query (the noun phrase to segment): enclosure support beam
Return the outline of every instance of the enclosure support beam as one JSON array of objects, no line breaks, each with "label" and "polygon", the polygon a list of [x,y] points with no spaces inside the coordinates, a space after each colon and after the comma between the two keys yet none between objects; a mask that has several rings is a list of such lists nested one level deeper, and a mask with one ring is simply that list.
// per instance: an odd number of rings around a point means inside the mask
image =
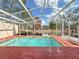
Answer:
[{"label": "enclosure support beam", "polygon": [[49,35],[51,33],[50,22],[49,23]]},{"label": "enclosure support beam", "polygon": [[28,13],[32,19],[34,23],[34,37],[35,35],[35,21],[33,17],[27,8],[22,1],[23,0],[19,0],[19,1],[21,4],[25,9]]},{"label": "enclosure support beam", "polygon": [[18,28],[18,32],[19,36],[21,34],[21,30],[20,26],[21,28],[21,23],[19,23]]},{"label": "enclosure support beam", "polygon": [[62,18],[62,38],[64,35],[64,20]]},{"label": "enclosure support beam", "polygon": [[1,12],[14,18],[19,20],[20,21],[25,22],[23,23],[27,23],[27,22],[11,14],[5,11],[0,9],[0,13]]},{"label": "enclosure support beam", "polygon": [[28,23],[27,25],[27,37],[28,35]]},{"label": "enclosure support beam", "polygon": [[[72,0],[66,5],[65,6],[65,7],[53,16],[54,19],[57,15],[58,15],[63,11],[75,1],[76,0]],[[50,22],[52,21],[51,19]],[[50,18],[52,19],[52,17]]]},{"label": "enclosure support beam", "polygon": [[25,23],[23,26],[23,30],[25,33]]},{"label": "enclosure support beam", "polygon": [[0,19],[4,19],[2,20],[7,21],[18,24],[18,22],[14,21],[14,20],[2,17],[0,17]]},{"label": "enclosure support beam", "polygon": [[20,22],[18,25],[18,33],[20,36]]},{"label": "enclosure support beam", "polygon": [[79,37],[79,18],[78,20],[78,39]]},{"label": "enclosure support beam", "polygon": [[57,19],[56,21],[56,36],[57,34],[58,30],[57,26],[58,27],[57,23]]},{"label": "enclosure support beam", "polygon": [[13,35],[16,35],[15,27],[13,23]]},{"label": "enclosure support beam", "polygon": [[69,21],[69,25],[68,23],[69,31],[69,38],[70,36],[71,31],[70,28],[70,18]]},{"label": "enclosure support beam", "polygon": [[34,37],[35,35],[35,21],[34,23]]}]

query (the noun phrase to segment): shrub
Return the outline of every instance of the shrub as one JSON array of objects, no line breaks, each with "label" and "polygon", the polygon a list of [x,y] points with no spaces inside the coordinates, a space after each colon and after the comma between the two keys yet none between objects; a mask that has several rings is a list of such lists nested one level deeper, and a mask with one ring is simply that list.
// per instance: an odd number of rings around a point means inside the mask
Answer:
[{"label": "shrub", "polygon": [[27,32],[22,31],[21,34],[22,35],[27,35]]},{"label": "shrub", "polygon": [[28,35],[32,35],[32,32],[28,32]]}]

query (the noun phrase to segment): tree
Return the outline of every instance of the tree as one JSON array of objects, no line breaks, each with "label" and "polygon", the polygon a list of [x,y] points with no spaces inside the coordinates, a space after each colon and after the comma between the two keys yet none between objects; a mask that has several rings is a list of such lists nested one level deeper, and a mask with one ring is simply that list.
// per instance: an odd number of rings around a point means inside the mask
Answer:
[{"label": "tree", "polygon": [[[20,13],[22,14],[22,17],[23,19],[30,18],[30,17],[27,11],[25,12]],[[27,8],[26,4],[27,0],[22,0],[22,1],[25,5]],[[25,11],[25,9],[26,8],[22,7],[22,11]]]},{"label": "tree", "polygon": [[50,22],[49,27],[50,25],[50,29],[55,30],[56,28],[56,23],[52,22]]}]

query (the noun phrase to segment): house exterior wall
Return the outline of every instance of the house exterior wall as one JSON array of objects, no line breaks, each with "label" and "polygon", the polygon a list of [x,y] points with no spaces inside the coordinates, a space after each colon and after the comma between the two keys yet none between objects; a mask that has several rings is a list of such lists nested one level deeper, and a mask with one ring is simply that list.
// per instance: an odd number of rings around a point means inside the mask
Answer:
[{"label": "house exterior wall", "polygon": [[[0,21],[0,38],[8,37],[8,36],[11,36],[14,35],[14,31],[15,31],[16,34],[18,33],[18,25],[15,24],[6,23],[4,21]],[[14,25],[14,28],[13,28],[13,25]],[[14,28],[16,28],[14,29]],[[15,30],[13,31],[13,30]]]},{"label": "house exterior wall", "polygon": [[35,28],[36,30],[40,30],[41,28],[41,19],[40,21],[38,17],[35,17]]}]

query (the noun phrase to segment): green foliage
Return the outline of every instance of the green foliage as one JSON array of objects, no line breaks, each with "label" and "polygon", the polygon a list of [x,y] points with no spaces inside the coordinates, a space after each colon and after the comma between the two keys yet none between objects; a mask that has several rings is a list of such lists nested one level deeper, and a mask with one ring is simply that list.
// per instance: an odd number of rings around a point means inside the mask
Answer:
[{"label": "green foliage", "polygon": [[51,22],[50,25],[50,29],[55,30],[56,28],[56,24],[53,22]]},{"label": "green foliage", "polygon": [[[22,18],[25,19],[26,18],[30,18],[29,14],[26,12],[28,11],[20,13],[22,14]],[[26,6],[26,0],[22,0],[22,1]],[[24,7],[23,6],[22,10],[25,11]]]},{"label": "green foliage", "polygon": [[26,3],[26,0],[20,0],[24,3]]}]

